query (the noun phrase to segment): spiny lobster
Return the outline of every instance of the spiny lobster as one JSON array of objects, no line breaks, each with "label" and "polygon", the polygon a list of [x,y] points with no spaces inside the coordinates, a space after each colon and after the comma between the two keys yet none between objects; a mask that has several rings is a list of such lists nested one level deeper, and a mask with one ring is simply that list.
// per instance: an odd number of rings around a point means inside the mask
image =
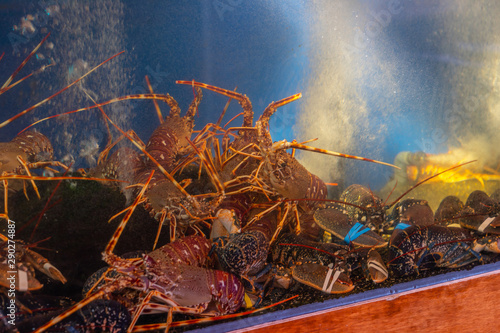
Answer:
[{"label": "spiny lobster", "polygon": [[87,298],[39,328],[36,332],[42,332],[95,299],[102,297],[109,297],[111,293],[118,292],[126,288],[136,289],[143,293],[141,302],[132,309],[134,313],[129,331],[134,327],[137,320],[141,314],[163,312],[180,312],[207,316],[211,316],[234,312],[240,308],[243,302],[244,289],[239,279],[230,273],[204,268],[210,248],[210,242],[202,236],[190,236],[166,245],[138,259],[123,259],[111,253],[104,253],[103,258],[113,269],[120,273],[119,277],[101,287]]},{"label": "spiny lobster", "polygon": [[[221,180],[232,179],[224,183],[224,187],[233,184],[251,183],[247,190],[262,189],[277,193],[286,199],[307,199],[298,202],[299,207],[308,212],[316,206],[315,200],[325,199],[327,195],[327,189],[325,183],[318,177],[312,174],[304,167],[290,154],[285,151],[289,149],[300,149],[313,151],[330,155],[368,161],[387,165],[391,165],[386,163],[355,156],[328,151],[293,142],[280,141],[273,143],[268,127],[270,118],[276,111],[280,107],[298,99],[302,97],[300,93],[269,104],[252,128],[253,116],[252,104],[247,96],[221,88],[194,81],[175,81],[179,84],[187,84],[208,89],[237,100],[242,107],[244,116],[243,127],[233,129],[239,131],[238,136],[227,148],[229,157],[221,165]],[[293,205],[293,209],[298,217],[297,205]],[[301,225],[297,223],[298,233]],[[257,219],[262,216],[258,214]]]}]

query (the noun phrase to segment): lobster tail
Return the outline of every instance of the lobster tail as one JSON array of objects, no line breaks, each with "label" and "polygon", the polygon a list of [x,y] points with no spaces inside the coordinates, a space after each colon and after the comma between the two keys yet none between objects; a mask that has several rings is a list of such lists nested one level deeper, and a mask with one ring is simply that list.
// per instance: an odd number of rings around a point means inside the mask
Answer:
[{"label": "lobster tail", "polygon": [[245,290],[243,285],[239,279],[233,274],[218,270],[211,271],[208,271],[210,291],[213,297],[218,315],[222,315],[235,312],[241,307],[243,303]]}]

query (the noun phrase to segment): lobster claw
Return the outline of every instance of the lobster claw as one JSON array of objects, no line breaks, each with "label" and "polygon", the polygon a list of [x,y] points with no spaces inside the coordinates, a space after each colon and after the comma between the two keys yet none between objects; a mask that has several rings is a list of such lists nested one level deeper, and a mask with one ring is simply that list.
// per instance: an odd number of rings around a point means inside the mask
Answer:
[{"label": "lobster claw", "polygon": [[384,282],[388,277],[389,274],[386,266],[381,256],[375,248],[371,248],[368,253],[366,263],[366,267],[370,277],[373,282],[378,283]]},{"label": "lobster claw", "polygon": [[490,224],[491,227],[496,227],[494,228],[500,227],[500,218],[498,215]]},{"label": "lobster claw", "polygon": [[349,276],[338,269],[332,269],[333,265],[325,266],[321,264],[310,263],[306,263],[294,267],[292,270],[292,275],[295,280],[301,283],[312,287],[323,292],[332,294],[347,293],[354,289],[354,285]]},{"label": "lobster claw", "polygon": [[51,278],[59,281],[63,283],[68,282],[61,272],[49,262],[46,258],[39,254],[29,249],[25,249],[27,261],[31,263],[36,269],[44,273]]},{"label": "lobster claw", "polygon": [[500,253],[500,238],[497,236],[488,236],[482,238],[475,241],[474,242],[473,246],[473,250],[477,252],[486,251],[494,253]]},{"label": "lobster claw", "polygon": [[373,247],[377,248],[386,246],[387,242],[380,236],[368,228],[363,226],[360,222],[355,222],[340,210],[333,208],[317,210],[314,214],[314,220],[322,229],[343,240],[349,244],[353,244],[357,246],[368,247]]},{"label": "lobster claw", "polygon": [[470,207],[465,207],[460,213],[461,217],[459,221],[461,227],[478,231],[482,233],[493,234],[500,235],[500,227],[495,227],[500,224],[500,215],[495,217],[491,217],[487,215],[483,214],[479,214],[475,213],[475,210]]},{"label": "lobster claw", "polygon": [[241,232],[241,227],[240,223],[236,217],[236,215],[233,210],[227,209],[220,209],[217,213],[213,222],[210,237],[211,240],[216,239],[224,236],[226,237],[232,234]]}]

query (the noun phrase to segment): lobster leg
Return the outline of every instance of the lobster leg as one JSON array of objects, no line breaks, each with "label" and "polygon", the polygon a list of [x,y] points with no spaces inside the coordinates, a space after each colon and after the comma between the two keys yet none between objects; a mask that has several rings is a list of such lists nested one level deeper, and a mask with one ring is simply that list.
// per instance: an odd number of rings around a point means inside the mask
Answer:
[{"label": "lobster leg", "polygon": [[[164,123],[163,122],[163,117],[157,101],[158,100],[153,100],[154,104],[160,124]],[[154,94],[154,92],[148,76],[146,74],[145,78],[148,88],[151,94]]]},{"label": "lobster leg", "polygon": [[260,312],[284,303],[298,297],[300,295],[296,295],[289,298],[260,308],[238,313],[229,314],[221,316],[215,317],[201,318],[191,319],[183,321],[173,322],[169,322],[167,326],[167,324],[152,324],[142,325],[134,327],[133,332],[143,332],[153,330],[166,329],[172,327],[178,327],[209,322],[210,322],[232,318],[240,317]]},{"label": "lobster leg", "polygon": [[[107,145],[105,149],[99,154],[99,157],[97,163],[98,165],[102,164],[104,160],[106,160],[109,153],[111,149],[115,146],[122,140],[127,137],[123,133],[116,141],[112,143]],[[143,147],[144,150],[146,146],[138,136],[133,130],[129,130],[125,132]]]},{"label": "lobster leg", "polygon": [[[17,157],[17,158],[19,162],[24,168],[26,172],[27,175],[31,177],[32,176],[29,168],[26,162],[19,154]],[[32,185],[37,195],[38,199],[41,199],[38,189],[34,181],[35,180],[31,180]],[[26,192],[25,193],[26,195]]]},{"label": "lobster leg", "polygon": [[[158,291],[154,290],[148,293],[134,313],[131,323],[129,327],[128,332],[132,332],[135,325],[141,314],[146,313],[166,313],[164,312],[173,313],[182,313],[186,314],[199,315],[206,310],[206,305],[199,305],[195,307],[190,307],[182,306],[176,302],[170,297]],[[152,303],[151,301],[153,298],[164,303]],[[168,332],[168,327],[166,329]]]},{"label": "lobster leg", "polygon": [[473,250],[470,245],[460,242],[456,242],[447,252],[443,254],[443,262],[438,265],[442,267],[455,268],[460,267],[476,261],[482,262],[483,260],[481,254]]},{"label": "lobster leg", "polygon": [[279,234],[283,228],[285,224],[286,219],[291,208],[291,204],[288,202],[286,202],[285,205],[285,210],[282,218],[278,223],[275,231],[270,241],[270,245],[271,245],[275,242],[278,237]]}]

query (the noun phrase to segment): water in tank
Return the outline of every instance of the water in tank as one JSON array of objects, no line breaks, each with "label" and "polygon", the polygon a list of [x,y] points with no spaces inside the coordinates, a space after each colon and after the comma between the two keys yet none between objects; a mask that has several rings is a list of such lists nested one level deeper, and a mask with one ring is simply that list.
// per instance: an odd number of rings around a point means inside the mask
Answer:
[{"label": "water in tank", "polygon": [[[499,116],[498,4],[485,1],[363,1],[252,1],[230,0],[133,2],[121,0],[85,1],[70,0],[4,1],[0,5],[0,165],[3,185],[1,221],[2,241],[3,328],[29,331],[51,325],[76,329],[96,325],[104,330],[125,331],[133,319],[140,319],[136,325],[165,322],[169,309],[175,309],[173,328],[196,312],[218,316],[273,304],[300,294],[273,310],[399,283],[401,276],[412,276],[411,264],[424,274],[495,260],[496,255],[482,254],[476,245],[488,234],[487,250],[498,252],[498,188],[500,161],[497,147]],[[428,237],[446,233],[446,244],[466,243],[471,252],[445,265],[441,259],[447,250],[432,248],[412,264],[407,257],[419,246],[395,241],[396,234],[411,236],[404,226]],[[76,302],[83,308],[71,317],[41,326]],[[161,304],[161,314],[148,316],[153,304]]]}]

